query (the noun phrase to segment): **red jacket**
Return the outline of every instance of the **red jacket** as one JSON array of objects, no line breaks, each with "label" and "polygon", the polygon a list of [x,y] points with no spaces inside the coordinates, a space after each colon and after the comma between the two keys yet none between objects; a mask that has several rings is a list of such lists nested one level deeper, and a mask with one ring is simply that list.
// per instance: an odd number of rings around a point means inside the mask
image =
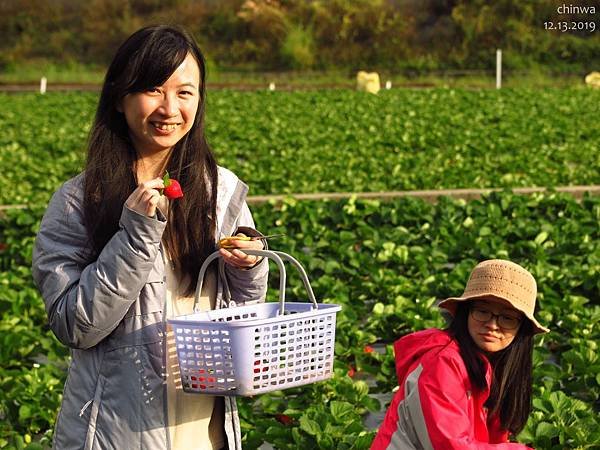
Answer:
[{"label": "red jacket", "polygon": [[490,364],[485,359],[488,387],[483,391],[473,389],[457,343],[447,332],[435,329],[430,329],[410,334],[397,341],[394,346],[399,387],[388,410],[370,450],[397,449],[454,450],[479,449],[483,450],[531,450],[526,445],[508,442],[508,433],[501,429],[498,416],[489,417],[484,404],[488,397],[492,371]]}]

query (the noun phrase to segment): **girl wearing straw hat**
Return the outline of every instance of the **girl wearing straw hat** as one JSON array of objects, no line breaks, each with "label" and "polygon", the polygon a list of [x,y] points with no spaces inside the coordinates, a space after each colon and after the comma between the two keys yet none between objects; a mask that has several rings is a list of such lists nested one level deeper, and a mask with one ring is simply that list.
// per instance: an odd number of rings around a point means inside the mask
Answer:
[{"label": "girl wearing straw hat", "polygon": [[394,345],[399,386],[371,448],[372,450],[393,449],[455,450],[462,449],[527,449],[525,445],[508,442],[508,434],[517,434],[525,426],[531,407],[532,365],[533,335],[549,331],[534,318],[537,291],[535,279],[527,270],[515,263],[503,260],[488,260],[478,264],[471,273],[462,296],[445,299],[438,304],[452,316],[447,330],[430,329],[413,333],[398,340]]}]

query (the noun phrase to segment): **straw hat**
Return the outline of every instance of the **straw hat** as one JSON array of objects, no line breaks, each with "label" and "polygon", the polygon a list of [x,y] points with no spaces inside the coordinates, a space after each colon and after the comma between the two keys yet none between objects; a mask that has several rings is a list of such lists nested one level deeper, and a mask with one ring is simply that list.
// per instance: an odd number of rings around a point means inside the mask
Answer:
[{"label": "straw hat", "polygon": [[534,317],[537,289],[536,282],[533,276],[526,269],[515,263],[505,260],[496,259],[480,262],[472,271],[462,296],[447,298],[439,303],[439,307],[446,309],[454,316],[458,302],[490,297],[501,299],[507,301],[516,309],[522,312],[533,323],[535,333],[549,332],[548,328],[542,326]]}]

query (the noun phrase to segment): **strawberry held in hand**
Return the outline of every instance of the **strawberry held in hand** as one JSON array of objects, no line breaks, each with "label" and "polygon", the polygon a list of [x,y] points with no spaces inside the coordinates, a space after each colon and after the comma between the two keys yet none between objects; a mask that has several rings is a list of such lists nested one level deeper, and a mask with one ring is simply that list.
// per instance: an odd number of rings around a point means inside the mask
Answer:
[{"label": "strawberry held in hand", "polygon": [[171,200],[183,197],[183,193],[180,185],[178,181],[170,178],[167,171],[163,179],[164,185],[165,187],[163,193],[167,198]]}]

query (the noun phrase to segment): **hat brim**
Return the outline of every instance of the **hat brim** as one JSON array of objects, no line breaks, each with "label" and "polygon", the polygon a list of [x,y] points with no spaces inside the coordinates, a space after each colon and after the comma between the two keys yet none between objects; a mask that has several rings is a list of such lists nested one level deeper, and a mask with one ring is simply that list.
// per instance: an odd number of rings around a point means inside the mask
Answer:
[{"label": "hat brim", "polygon": [[510,304],[514,308],[522,312],[532,323],[534,327],[534,334],[546,333],[550,331],[549,329],[543,326],[530,314],[515,306],[507,299],[491,293],[482,293],[474,296],[458,297],[451,297],[443,300],[438,303],[438,307],[445,309],[453,316],[455,315],[458,301],[459,302],[482,299],[491,297],[497,299],[502,300]]}]

